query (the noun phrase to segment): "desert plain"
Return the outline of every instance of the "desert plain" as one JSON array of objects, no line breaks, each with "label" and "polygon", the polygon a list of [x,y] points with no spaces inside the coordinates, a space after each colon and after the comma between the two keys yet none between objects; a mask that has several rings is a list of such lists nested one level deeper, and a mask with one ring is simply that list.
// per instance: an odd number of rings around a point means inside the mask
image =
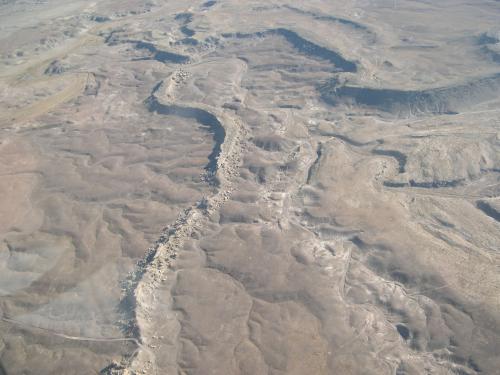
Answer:
[{"label": "desert plain", "polygon": [[111,0],[1,0],[0,13],[0,374],[388,374],[500,374],[500,2],[493,0],[377,0],[245,1]]}]

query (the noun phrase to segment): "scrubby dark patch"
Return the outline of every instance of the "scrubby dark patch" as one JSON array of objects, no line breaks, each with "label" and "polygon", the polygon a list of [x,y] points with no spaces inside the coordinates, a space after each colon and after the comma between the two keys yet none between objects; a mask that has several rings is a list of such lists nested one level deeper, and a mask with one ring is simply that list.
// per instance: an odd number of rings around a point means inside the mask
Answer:
[{"label": "scrubby dark patch", "polygon": [[478,373],[481,373],[482,371],[479,365],[471,358],[470,357],[467,361],[467,366]]},{"label": "scrubby dark patch", "polygon": [[[216,116],[209,112],[198,108],[190,107],[184,107],[176,105],[166,105],[159,102],[153,94],[145,102],[145,103],[149,111],[164,115],[171,115],[195,120],[200,124],[208,128],[213,135],[213,138],[215,143],[211,153],[208,157],[209,161],[205,168],[206,171],[212,175],[215,175],[217,168],[217,161],[221,151],[221,146],[223,143],[226,135],[224,127],[217,118]],[[157,90],[158,85],[153,89],[153,93]]]},{"label": "scrubby dark patch", "polygon": [[188,37],[191,37],[195,35],[195,31],[186,26],[182,26],[180,29],[181,32]]},{"label": "scrubby dark patch", "polygon": [[391,47],[391,49],[396,50],[414,50],[414,51],[430,49],[436,49],[440,47],[436,45],[415,44],[410,40],[404,38],[403,37],[402,42],[409,43],[409,45],[400,45]]},{"label": "scrubby dark patch", "polygon": [[154,55],[154,59],[160,62],[165,63],[173,63],[180,64],[189,62],[189,57],[165,51],[157,51]]},{"label": "scrubby dark patch", "polygon": [[385,187],[394,188],[410,187],[430,189],[447,188],[451,188],[461,186],[465,181],[465,179],[449,180],[422,181],[416,181],[412,179],[408,182],[390,181],[384,181],[383,184]]},{"label": "scrubby dark patch", "polygon": [[139,42],[136,42],[136,48],[141,49],[145,49],[149,51],[150,52],[154,53],[157,51],[157,47],[153,44],[148,42],[141,41],[137,41]]},{"label": "scrubby dark patch", "polygon": [[485,214],[498,222],[500,222],[500,212],[491,205],[486,201],[478,201],[475,206]]},{"label": "scrubby dark patch", "polygon": [[498,36],[492,35],[490,33],[484,32],[486,33],[483,33],[477,37],[477,44],[482,45],[493,44],[500,43],[500,38],[499,40]]},{"label": "scrubby dark patch", "polygon": [[400,335],[404,340],[408,340],[410,337],[410,331],[405,325],[401,324],[397,324],[396,327],[397,330]]},{"label": "scrubby dark patch", "polygon": [[367,244],[357,235],[355,236],[353,236],[350,240],[353,244],[361,250],[365,250],[367,246]]},{"label": "scrubby dark patch", "polygon": [[404,182],[388,181],[384,181],[383,184],[385,187],[394,188],[400,188],[409,186],[409,184]]},{"label": "scrubby dark patch", "polygon": [[276,29],[270,29],[265,31],[247,34],[245,33],[230,33],[222,34],[223,37],[228,38],[232,38],[247,39],[257,37],[263,38],[275,35],[281,36],[297,50],[304,55],[328,61],[331,63],[341,71],[348,72],[357,72],[357,65],[353,62],[345,59],[338,53],[318,45],[303,38],[293,31],[282,28],[278,28]]},{"label": "scrubby dark patch", "polygon": [[[116,362],[114,362],[105,367],[106,368],[101,369],[99,373],[105,375],[109,374],[109,375],[121,373],[124,373],[126,369],[124,365]],[[0,375],[4,375],[3,374],[0,370]]]},{"label": "scrubby dark patch", "polygon": [[290,142],[284,138],[278,135],[257,136],[253,138],[253,143],[258,147],[263,149],[267,151],[282,151],[288,149],[290,146]]},{"label": "scrubby dark patch", "polygon": [[45,75],[58,75],[64,73],[66,69],[65,68],[59,60],[55,60],[51,62],[44,72]]},{"label": "scrubby dark patch", "polygon": [[500,34],[484,33],[477,38],[477,44],[481,46],[480,50],[483,55],[490,60],[495,63],[500,63],[500,52],[489,46],[500,44]]},{"label": "scrubby dark patch", "polygon": [[109,17],[105,16],[92,15],[89,19],[95,22],[102,23],[107,22],[111,20]]},{"label": "scrubby dark patch", "polygon": [[392,69],[394,68],[394,65],[389,61],[387,60],[383,62],[383,65],[385,68]]},{"label": "scrubby dark patch", "polygon": [[205,8],[209,8],[213,6],[218,2],[211,0],[209,1],[208,1],[202,4],[202,7]]},{"label": "scrubby dark patch", "polygon": [[293,159],[293,160],[288,161],[283,164],[279,165],[279,171],[280,171],[286,174],[292,173],[296,173],[298,169],[298,161],[297,159]]},{"label": "scrubby dark patch", "polygon": [[184,12],[186,13],[181,13],[177,14],[174,18],[176,21],[180,21],[186,23],[192,22],[193,18],[193,14],[192,13]]},{"label": "scrubby dark patch", "polygon": [[464,179],[450,180],[441,180],[425,182],[419,182],[412,179],[408,182],[411,187],[426,188],[439,188],[456,187],[461,185],[465,181]]},{"label": "scrubby dark patch", "polygon": [[397,161],[399,165],[398,172],[400,173],[404,173],[407,161],[407,156],[404,154],[398,151],[394,150],[387,150],[377,149],[372,151],[373,154],[377,155],[388,156],[392,157],[397,160]]},{"label": "scrubby dark patch", "polygon": [[[340,228],[335,227],[328,225],[321,225],[314,230],[319,236],[322,240],[334,240],[341,236],[346,238],[351,237],[359,233],[359,230],[347,230]],[[312,190],[304,190],[303,194],[316,203],[320,205],[320,199],[319,195]],[[335,256],[336,252],[333,246],[325,243],[325,249],[327,249],[331,254]]]},{"label": "scrubby dark patch", "polygon": [[390,275],[393,280],[402,284],[408,284],[410,280],[409,279],[408,275],[398,270],[395,270],[391,272],[390,271]]},{"label": "scrubby dark patch", "polygon": [[258,221],[259,217],[259,211],[258,207],[254,204],[247,204],[239,202],[233,201],[229,201],[221,208],[219,223],[253,223]]},{"label": "scrubby dark patch", "polygon": [[454,224],[444,220],[435,216],[434,215],[434,219],[441,225],[447,228],[455,228],[455,226]]},{"label": "scrubby dark patch", "polygon": [[481,49],[482,52],[487,58],[496,63],[500,63],[500,52],[498,52],[492,49],[487,46],[483,46]]},{"label": "scrubby dark patch", "polygon": [[140,49],[144,49],[148,51],[152,54],[152,57],[142,58],[138,60],[147,60],[151,59],[156,60],[163,63],[171,63],[180,64],[189,62],[189,58],[190,57],[162,50],[158,50],[154,44],[148,42],[140,41],[135,43],[136,48]]},{"label": "scrubby dark patch", "polygon": [[279,103],[278,108],[287,109],[298,109],[298,110],[302,109],[302,107],[298,105],[288,104],[280,104]]},{"label": "scrubby dark patch", "polygon": [[393,250],[387,246],[383,244],[370,244],[365,242],[359,235],[354,235],[350,240],[353,244],[361,250],[367,252],[373,250],[374,250],[381,253],[389,253],[393,252]]},{"label": "scrubby dark patch", "polygon": [[406,365],[402,362],[400,362],[396,370],[396,375],[407,375],[408,373],[406,367]]},{"label": "scrubby dark patch", "polygon": [[269,181],[276,176],[277,170],[276,165],[268,164],[263,160],[259,158],[254,158],[250,156],[245,158],[244,162],[244,166],[254,175],[255,181],[259,184],[263,184]]},{"label": "scrubby dark patch", "polygon": [[412,179],[408,182],[390,181],[384,181],[383,185],[387,187],[394,188],[410,187],[431,189],[442,188],[451,188],[461,186],[465,181],[465,179],[449,180],[422,181],[416,181]]},{"label": "scrubby dark patch", "polygon": [[109,46],[113,46],[118,44],[122,42],[120,39],[120,33],[124,31],[124,29],[120,27],[109,31],[101,31],[98,35],[104,38],[104,40],[105,44]]},{"label": "scrubby dark patch", "polygon": [[381,111],[391,113],[398,116],[419,115],[431,113],[444,114],[450,114],[460,112],[465,109],[489,100],[495,99],[500,93],[500,72],[493,75],[469,81],[463,84],[446,87],[421,90],[411,90],[383,89],[341,85],[338,80],[334,79],[318,88],[323,100],[329,104],[336,105],[345,103],[376,108]]},{"label": "scrubby dark patch", "polygon": [[179,45],[185,45],[196,46],[199,44],[198,40],[197,40],[193,38],[188,38],[190,37],[179,40],[174,44]]},{"label": "scrubby dark patch", "polygon": [[104,77],[96,75],[92,73],[88,73],[87,77],[84,90],[84,94],[90,96],[97,96],[99,92],[101,85],[101,81]]},{"label": "scrubby dark patch", "polygon": [[[262,72],[273,71],[279,73],[283,80],[290,82],[290,76],[286,76],[285,71],[289,73],[298,73],[300,74],[306,72],[331,72],[331,68],[327,68],[323,67],[300,64],[293,60],[290,60],[289,63],[281,64],[274,63],[253,65],[252,70],[256,72]],[[294,109],[302,109],[302,107],[298,105],[284,103],[282,104],[277,104],[277,108]],[[292,77],[292,81],[297,79],[293,78]]]}]

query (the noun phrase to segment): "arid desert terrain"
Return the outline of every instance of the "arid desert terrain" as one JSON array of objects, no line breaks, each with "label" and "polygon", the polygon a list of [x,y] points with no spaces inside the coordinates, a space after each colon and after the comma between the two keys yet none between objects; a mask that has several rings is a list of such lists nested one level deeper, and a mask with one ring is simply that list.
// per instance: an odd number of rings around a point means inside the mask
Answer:
[{"label": "arid desert terrain", "polygon": [[0,375],[92,374],[343,375],[500,375],[500,2],[496,0],[312,0],[308,1],[262,0],[101,0],[0,0]]}]

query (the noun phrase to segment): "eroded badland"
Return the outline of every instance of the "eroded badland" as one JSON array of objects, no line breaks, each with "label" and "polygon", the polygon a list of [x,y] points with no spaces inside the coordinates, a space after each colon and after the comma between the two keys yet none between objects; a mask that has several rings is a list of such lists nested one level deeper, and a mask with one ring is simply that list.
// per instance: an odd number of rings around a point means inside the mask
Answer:
[{"label": "eroded badland", "polygon": [[0,7],[0,374],[500,374],[500,2],[491,0],[430,2],[402,0],[328,1],[98,1],[3,1]]}]

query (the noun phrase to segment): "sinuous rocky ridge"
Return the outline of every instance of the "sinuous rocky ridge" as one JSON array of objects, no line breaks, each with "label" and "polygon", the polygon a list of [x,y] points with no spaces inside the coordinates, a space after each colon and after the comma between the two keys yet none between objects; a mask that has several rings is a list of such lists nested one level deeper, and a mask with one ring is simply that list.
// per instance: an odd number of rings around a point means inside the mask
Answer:
[{"label": "sinuous rocky ridge", "polygon": [[225,1],[105,0],[100,2],[49,0],[44,2],[5,0],[0,5],[0,374],[500,374],[500,69],[498,63],[500,3],[492,0],[431,2],[403,0],[341,1]]}]

